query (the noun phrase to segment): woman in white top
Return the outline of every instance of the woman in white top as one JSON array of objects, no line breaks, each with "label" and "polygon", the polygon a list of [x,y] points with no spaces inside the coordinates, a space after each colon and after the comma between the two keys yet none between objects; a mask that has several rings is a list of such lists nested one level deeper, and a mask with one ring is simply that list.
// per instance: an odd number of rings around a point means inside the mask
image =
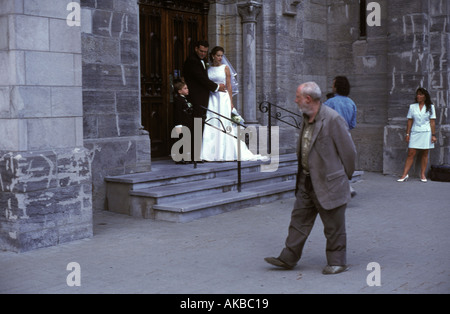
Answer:
[{"label": "woman in white top", "polygon": [[431,98],[427,90],[423,88],[419,88],[416,92],[416,103],[410,105],[409,111],[407,116],[408,120],[407,124],[406,141],[409,145],[408,153],[402,177],[397,181],[402,182],[407,180],[409,176],[408,173],[413,163],[417,150],[422,150],[421,165],[421,182],[427,182],[425,173],[428,161],[428,151],[433,148],[437,140],[435,132],[435,126],[436,114],[435,107],[431,102]]}]

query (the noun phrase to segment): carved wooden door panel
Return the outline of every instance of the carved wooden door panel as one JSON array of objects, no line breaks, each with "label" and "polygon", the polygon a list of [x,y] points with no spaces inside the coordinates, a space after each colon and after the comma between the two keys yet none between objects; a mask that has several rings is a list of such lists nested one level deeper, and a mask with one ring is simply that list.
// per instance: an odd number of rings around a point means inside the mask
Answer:
[{"label": "carved wooden door panel", "polygon": [[172,144],[171,133],[173,126],[173,81],[183,78],[183,63],[193,49],[194,43],[200,39],[207,39],[207,11],[209,7],[208,1],[199,0],[193,1],[155,1],[147,0],[140,2],[140,35],[141,57],[141,103],[142,125],[149,133],[151,138],[152,158],[169,156]]}]

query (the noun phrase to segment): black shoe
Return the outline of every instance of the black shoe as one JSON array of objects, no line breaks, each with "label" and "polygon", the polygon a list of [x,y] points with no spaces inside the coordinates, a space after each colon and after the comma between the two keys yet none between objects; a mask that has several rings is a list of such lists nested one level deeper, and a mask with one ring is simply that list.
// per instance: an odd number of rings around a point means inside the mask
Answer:
[{"label": "black shoe", "polygon": [[347,271],[349,268],[349,267],[345,265],[341,266],[330,266],[328,265],[323,269],[322,274],[326,275],[335,274],[336,274]]},{"label": "black shoe", "polygon": [[268,263],[275,266],[284,268],[289,270],[293,268],[295,266],[291,266],[287,264],[278,258],[272,257],[267,257],[263,259]]}]

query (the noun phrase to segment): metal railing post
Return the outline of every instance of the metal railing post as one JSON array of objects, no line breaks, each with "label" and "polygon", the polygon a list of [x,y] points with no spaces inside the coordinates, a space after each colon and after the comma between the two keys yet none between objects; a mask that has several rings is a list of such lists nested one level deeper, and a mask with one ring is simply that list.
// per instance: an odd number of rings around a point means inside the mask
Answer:
[{"label": "metal railing post", "polygon": [[242,191],[242,187],[241,170],[241,161],[239,160],[237,161],[238,165],[238,192],[241,192]]},{"label": "metal railing post", "polygon": [[238,183],[238,192],[241,192],[242,187],[240,186],[242,185],[241,178],[241,152],[240,133],[240,125],[237,125],[237,157]]},{"label": "metal railing post", "polygon": [[[229,134],[221,121],[217,118],[222,126],[222,130],[217,127],[208,123],[209,119],[205,121],[205,125],[208,125],[224,133],[229,136],[235,137],[237,139],[238,154],[237,159],[238,182],[237,184],[238,192],[241,192],[242,188],[242,181],[241,170],[242,172],[241,163],[241,157],[240,128],[241,126],[245,128],[247,128],[246,126],[242,124],[238,124],[229,118],[222,115],[205,107],[201,106],[203,108],[222,118],[223,118],[233,123],[237,124],[237,132],[236,136],[232,135],[234,134]],[[197,164],[194,160],[194,168],[197,168]]]},{"label": "metal railing post", "polygon": [[271,141],[272,137],[271,130],[272,125],[271,118],[272,114],[271,116],[272,105],[273,104],[269,103],[268,116],[269,114],[268,123],[268,137],[269,135],[268,142],[268,151],[267,149],[269,156],[271,153],[271,149],[272,145]]}]

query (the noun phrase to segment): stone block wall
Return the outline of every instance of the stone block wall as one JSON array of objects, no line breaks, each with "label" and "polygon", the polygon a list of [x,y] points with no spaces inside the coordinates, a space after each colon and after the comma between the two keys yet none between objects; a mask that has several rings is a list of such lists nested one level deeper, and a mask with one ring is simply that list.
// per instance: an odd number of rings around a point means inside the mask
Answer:
[{"label": "stone block wall", "polygon": [[148,133],[142,130],[141,121],[140,95],[139,26],[139,13],[137,1],[129,0],[115,0],[107,1],[81,0],[82,13],[81,34],[83,81],[83,108],[84,144],[92,157],[92,169],[94,209],[106,209],[104,176],[117,175],[150,170],[150,139]]},{"label": "stone block wall", "polygon": [[[437,0],[405,0],[393,1],[383,0],[375,1],[380,7],[380,26],[366,25],[366,34],[361,34],[361,22],[366,22],[366,17],[371,11],[361,7],[362,2],[358,0],[344,1],[313,0],[307,1],[294,1],[290,0],[274,1],[258,0],[262,8],[257,20],[256,42],[257,102],[268,101],[294,112],[299,112],[294,102],[295,90],[299,83],[311,80],[318,82],[324,93],[331,92],[333,78],[338,75],[348,76],[352,88],[350,96],[358,106],[357,127],[351,132],[358,151],[358,170],[381,171],[390,174],[402,172],[407,146],[403,139],[408,105],[413,101],[416,88],[422,86],[429,90],[437,108],[439,145],[430,154],[430,164],[450,163],[448,142],[449,72],[448,54],[450,47],[449,28],[450,2]],[[229,54],[236,53],[235,62],[238,72],[244,71],[241,65],[242,53],[241,42],[246,41],[239,24],[239,17],[235,12],[235,6],[252,1],[216,0],[210,1],[212,10],[209,17],[210,37],[213,43],[222,43],[233,48]],[[280,139],[281,151],[287,152],[295,150],[295,138],[290,127],[278,123],[282,135]],[[263,126],[268,124],[267,116],[257,110],[258,120]]]},{"label": "stone block wall", "polygon": [[76,240],[92,237],[92,192],[89,160],[86,156],[86,152],[77,148],[73,150],[59,150],[15,153],[9,152],[0,152],[0,170],[1,176],[0,208],[2,209],[0,217],[0,249],[21,252],[43,247],[52,246]]},{"label": "stone block wall", "polygon": [[[263,5],[262,12],[258,21],[257,42],[258,51],[257,56],[257,91],[257,103],[268,101],[294,112],[299,113],[295,100],[295,93],[299,84],[308,81],[316,81],[323,88],[326,83],[326,59],[327,55],[326,18],[326,1],[262,1]],[[260,121],[266,125],[266,117],[260,114]],[[280,123],[279,127],[286,127]]]},{"label": "stone block wall", "polygon": [[387,122],[387,99],[388,95],[387,84],[387,14],[386,1],[377,1],[381,8],[381,26],[366,27],[366,34],[361,34],[360,22],[362,18],[365,23],[365,16],[360,16],[361,6],[360,1],[328,1],[328,21],[327,25],[328,41],[327,92],[331,92],[334,77],[341,75],[348,77],[351,86],[350,97],[355,103],[357,107],[357,127],[351,131],[358,153],[357,169],[368,171],[381,171],[383,167],[383,138],[384,128]]},{"label": "stone block wall", "polygon": [[[326,26],[327,16],[326,1],[296,1],[285,0],[281,1],[262,1],[263,7],[257,25],[257,104],[267,101],[297,114],[301,114],[295,102],[295,93],[299,84],[309,81],[316,81],[325,92],[327,77],[327,41]],[[298,129],[272,118],[272,124],[279,127],[280,134],[279,149],[281,153],[295,153]],[[295,124],[294,119],[299,123],[302,118],[282,110],[278,109],[278,113],[283,120]],[[263,126],[268,124],[267,114],[261,113],[258,108],[258,119]],[[275,110],[273,115],[277,114],[277,108]]]},{"label": "stone block wall", "polygon": [[1,0],[0,5],[0,197],[0,249],[20,252],[92,236],[92,211],[91,172],[89,155],[83,147],[83,122],[81,75],[81,28],[67,24],[67,1],[31,1],[21,0],[11,1]]},{"label": "stone block wall", "polygon": [[[389,2],[387,6],[390,18],[388,22],[388,88],[389,92],[388,103],[388,124],[385,129],[384,158],[383,173],[401,173],[403,168],[406,157],[407,145],[404,140],[406,131],[407,115],[409,105],[414,103],[415,92],[418,87],[424,87],[429,91],[437,112],[436,128],[438,139],[438,143],[434,149],[430,150],[430,158],[428,166],[432,164],[450,164],[448,133],[450,120],[448,112],[450,105],[450,92],[449,73],[450,31],[448,25],[450,21],[450,5],[449,1],[418,0],[414,1],[403,1]],[[416,163],[410,174],[418,175],[421,166]]]}]

